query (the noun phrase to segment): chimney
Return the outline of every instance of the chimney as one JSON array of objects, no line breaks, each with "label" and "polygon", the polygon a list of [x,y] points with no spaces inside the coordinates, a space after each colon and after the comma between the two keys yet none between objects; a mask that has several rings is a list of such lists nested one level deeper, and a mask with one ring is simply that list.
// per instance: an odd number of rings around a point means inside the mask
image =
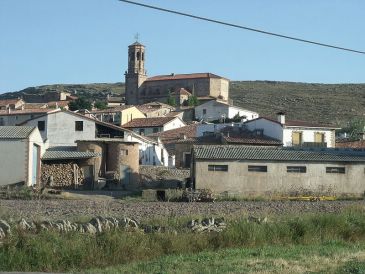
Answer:
[{"label": "chimney", "polygon": [[277,118],[278,122],[282,123],[280,124],[285,124],[285,112],[281,111],[277,113]]}]

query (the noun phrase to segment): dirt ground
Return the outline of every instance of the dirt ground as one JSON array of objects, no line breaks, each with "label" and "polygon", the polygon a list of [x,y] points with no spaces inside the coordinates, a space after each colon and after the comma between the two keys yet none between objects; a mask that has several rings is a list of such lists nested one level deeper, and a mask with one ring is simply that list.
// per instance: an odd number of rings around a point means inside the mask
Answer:
[{"label": "dirt ground", "polygon": [[75,196],[71,199],[29,200],[0,200],[0,218],[11,218],[15,220],[22,218],[37,220],[47,219],[51,220],[85,218],[96,216],[130,217],[139,221],[153,218],[187,216],[200,216],[204,217],[213,216],[242,215],[246,216],[249,215],[259,217],[278,214],[322,213],[328,212],[333,213],[339,212],[351,207],[358,207],[365,208],[365,200],[351,201],[320,201],[316,202],[298,201],[230,201],[210,203],[163,202],[146,202],[116,199],[115,198],[99,196],[93,197],[87,196],[82,198]]}]

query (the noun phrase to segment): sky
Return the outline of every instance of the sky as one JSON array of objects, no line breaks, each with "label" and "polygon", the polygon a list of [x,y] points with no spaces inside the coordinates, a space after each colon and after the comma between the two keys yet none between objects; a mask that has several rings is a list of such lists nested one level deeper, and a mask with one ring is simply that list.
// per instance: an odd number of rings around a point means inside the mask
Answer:
[{"label": "sky", "polygon": [[[146,67],[148,76],[175,73],[211,72],[232,80],[264,80],[321,83],[365,83],[365,55],[336,50],[279,38],[152,10],[113,0],[0,0],[0,93],[15,91],[31,86],[50,84],[105,83],[124,82],[124,73],[127,68],[127,50],[129,45],[135,42],[135,35],[139,33],[139,42],[146,46]],[[263,30],[353,49],[365,52],[365,0],[297,0],[263,0],[259,1],[237,0],[135,0],[143,3]]]}]

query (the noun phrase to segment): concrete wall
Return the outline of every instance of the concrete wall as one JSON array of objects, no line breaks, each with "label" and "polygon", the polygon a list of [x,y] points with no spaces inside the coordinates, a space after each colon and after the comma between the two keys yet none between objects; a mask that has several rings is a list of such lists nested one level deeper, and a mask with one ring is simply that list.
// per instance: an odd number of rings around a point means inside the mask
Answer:
[{"label": "concrete wall", "polygon": [[178,128],[185,126],[187,125],[179,118],[177,116],[176,118],[172,120],[164,125],[163,130],[164,131],[170,130]]},{"label": "concrete wall", "polygon": [[131,108],[126,109],[121,112],[121,121],[120,125],[123,125],[129,122],[134,119],[139,118],[145,118],[146,116],[140,111],[135,107],[131,107]]},{"label": "concrete wall", "polygon": [[[41,131],[41,133],[43,140],[47,139],[50,147],[57,146],[76,146],[75,140],[85,140],[95,139],[96,130],[95,126],[95,122],[83,118],[66,112],[58,112],[51,114],[28,121],[25,125],[38,127],[38,121],[45,121],[45,131]],[[83,121],[83,131],[75,131],[75,121]]]},{"label": "concrete wall", "polygon": [[0,120],[2,117],[3,125],[4,126],[15,126],[26,121],[35,117],[43,115],[44,114],[31,114],[27,113],[29,114],[20,114],[14,115],[16,114],[2,115],[0,116]]},{"label": "concrete wall", "polygon": [[282,141],[283,139],[283,127],[278,123],[273,122],[265,119],[255,119],[257,120],[249,121],[244,124],[248,130],[253,131],[257,129],[264,129],[263,134],[269,137],[271,137]]},{"label": "concrete wall", "polygon": [[286,146],[292,146],[292,136],[293,132],[301,132],[302,134],[302,142],[313,142],[315,141],[314,137],[316,132],[317,133],[321,133],[325,134],[325,142],[327,143],[327,147],[335,147],[335,130],[322,129],[302,128],[293,128],[289,127],[291,128],[284,128],[283,137],[283,145]]},{"label": "concrete wall", "polygon": [[[342,196],[340,195],[362,196],[365,190],[365,176],[364,172],[365,164],[330,163],[271,162],[237,161],[199,161],[194,165],[196,189],[202,189],[206,188],[218,193],[227,192],[235,195],[244,196],[272,196],[316,194]],[[287,173],[287,166],[307,166],[307,173]],[[248,165],[267,165],[267,172],[248,172]],[[337,166],[346,168],[346,174],[326,173],[326,167],[335,167]],[[220,171],[208,171],[208,164],[219,165],[228,165],[228,172]]]}]

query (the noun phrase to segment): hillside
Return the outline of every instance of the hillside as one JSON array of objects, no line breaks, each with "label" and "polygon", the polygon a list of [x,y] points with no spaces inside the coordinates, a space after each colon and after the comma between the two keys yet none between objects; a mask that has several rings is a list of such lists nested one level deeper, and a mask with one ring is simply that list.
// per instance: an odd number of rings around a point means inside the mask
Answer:
[{"label": "hillside", "polygon": [[[286,111],[288,119],[296,119],[328,123],[343,126],[351,119],[355,117],[364,117],[365,113],[365,84],[319,84],[267,81],[231,81],[230,96],[235,105],[252,110],[257,111],[262,116],[269,116],[274,117],[276,112],[280,110]],[[105,98],[107,94],[119,95],[124,93],[124,83],[95,83],[93,84],[68,84],[48,85],[36,87],[30,87],[20,91],[11,93],[0,94],[0,98],[11,98],[20,97],[24,93],[44,93],[48,91],[67,91],[77,95],[93,99],[101,99]]]}]

